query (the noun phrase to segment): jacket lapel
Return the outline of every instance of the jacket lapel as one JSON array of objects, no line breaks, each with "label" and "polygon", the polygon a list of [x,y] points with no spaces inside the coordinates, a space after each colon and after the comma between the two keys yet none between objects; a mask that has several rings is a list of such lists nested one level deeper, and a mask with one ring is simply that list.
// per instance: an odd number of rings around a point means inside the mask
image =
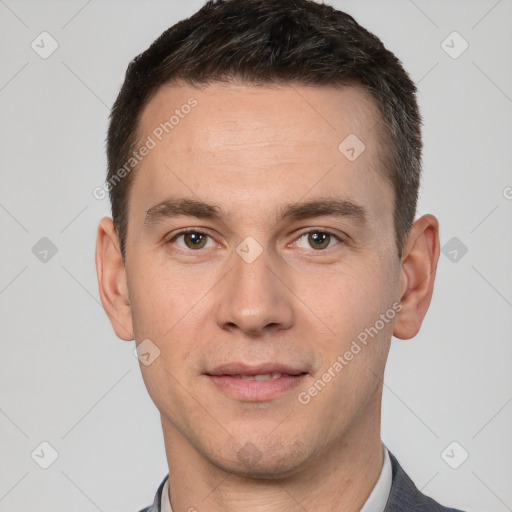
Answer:
[{"label": "jacket lapel", "polygon": [[446,508],[440,505],[432,499],[424,495],[417,489],[415,485],[399,464],[396,458],[390,452],[390,457],[392,465],[393,480],[389,498],[384,512],[461,512],[454,509]]}]

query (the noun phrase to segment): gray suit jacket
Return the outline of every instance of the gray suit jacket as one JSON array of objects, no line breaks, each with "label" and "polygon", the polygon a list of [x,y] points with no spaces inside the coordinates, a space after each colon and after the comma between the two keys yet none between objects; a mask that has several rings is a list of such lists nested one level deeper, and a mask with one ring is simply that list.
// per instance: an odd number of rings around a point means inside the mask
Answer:
[{"label": "gray suit jacket", "polygon": [[[401,467],[395,457],[390,453],[393,475],[392,485],[389,498],[384,512],[462,512],[456,509],[443,507],[432,499],[422,494]],[[140,511],[141,512],[160,512],[162,490],[167,479],[167,476],[162,482],[159,487],[154,500],[153,505]]]}]

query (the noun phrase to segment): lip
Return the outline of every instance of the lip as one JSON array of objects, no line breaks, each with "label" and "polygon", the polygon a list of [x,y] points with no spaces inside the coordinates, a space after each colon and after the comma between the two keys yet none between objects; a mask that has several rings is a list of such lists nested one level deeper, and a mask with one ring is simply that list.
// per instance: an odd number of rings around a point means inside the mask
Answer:
[{"label": "lip", "polygon": [[[248,365],[241,363],[227,363],[217,367],[205,374],[210,382],[220,391],[236,400],[248,402],[259,402],[268,401],[300,385],[308,373],[301,367],[275,363],[267,363],[256,365]],[[264,380],[247,380],[250,376],[280,374],[280,377]]]},{"label": "lip", "polygon": [[212,370],[205,373],[210,376],[223,376],[244,375],[248,376],[253,375],[260,375],[272,373],[278,373],[290,375],[297,375],[308,372],[302,367],[276,363],[263,363],[256,365],[251,365],[235,362],[231,362],[216,367]]}]

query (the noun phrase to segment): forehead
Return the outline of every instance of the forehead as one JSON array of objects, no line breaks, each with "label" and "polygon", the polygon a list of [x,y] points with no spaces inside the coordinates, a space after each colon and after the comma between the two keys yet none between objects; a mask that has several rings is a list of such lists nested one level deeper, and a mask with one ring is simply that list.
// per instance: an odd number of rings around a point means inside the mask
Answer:
[{"label": "forehead", "polygon": [[138,127],[139,146],[151,139],[155,145],[138,166],[134,181],[142,197],[152,196],[153,202],[164,197],[170,191],[207,198],[214,190],[225,197],[214,198],[229,202],[250,192],[256,197],[281,202],[316,192],[324,196],[335,192],[333,187],[340,185],[344,194],[352,197],[365,194],[365,189],[372,188],[377,192],[365,200],[374,202],[375,216],[388,214],[392,193],[379,159],[380,149],[378,131],[379,114],[371,96],[359,87],[318,87],[291,85],[246,86],[237,84],[215,83],[202,87],[180,84],[165,85],[158,90],[143,110]]},{"label": "forehead", "polygon": [[[167,84],[158,89],[143,110],[138,128],[139,140],[159,129],[159,124],[171,123],[172,127],[162,143],[170,143],[180,135],[179,125],[187,124],[187,139],[192,143],[207,143],[204,149],[217,149],[225,143],[225,132],[232,130],[231,142],[251,145],[270,142],[279,143],[286,137],[314,144],[320,142],[337,146],[336,141],[349,130],[371,143],[369,138],[374,136],[380,117],[372,96],[359,86],[346,86],[340,87],[266,84],[255,86],[215,82],[206,86],[193,86],[189,84]],[[197,105],[190,109],[190,103]]]}]

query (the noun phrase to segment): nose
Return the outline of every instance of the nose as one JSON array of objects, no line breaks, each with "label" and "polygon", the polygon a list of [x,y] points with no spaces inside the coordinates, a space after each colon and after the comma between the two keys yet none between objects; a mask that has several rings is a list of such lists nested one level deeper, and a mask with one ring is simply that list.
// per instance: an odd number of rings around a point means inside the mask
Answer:
[{"label": "nose", "polygon": [[220,296],[216,310],[216,318],[217,324],[221,329],[231,331],[240,331],[249,336],[262,336],[266,333],[289,329],[294,323],[293,295],[286,282],[285,268],[281,268],[277,263],[272,261],[267,251],[263,251],[254,261],[248,262],[237,254],[233,254],[234,266],[223,281]]}]

